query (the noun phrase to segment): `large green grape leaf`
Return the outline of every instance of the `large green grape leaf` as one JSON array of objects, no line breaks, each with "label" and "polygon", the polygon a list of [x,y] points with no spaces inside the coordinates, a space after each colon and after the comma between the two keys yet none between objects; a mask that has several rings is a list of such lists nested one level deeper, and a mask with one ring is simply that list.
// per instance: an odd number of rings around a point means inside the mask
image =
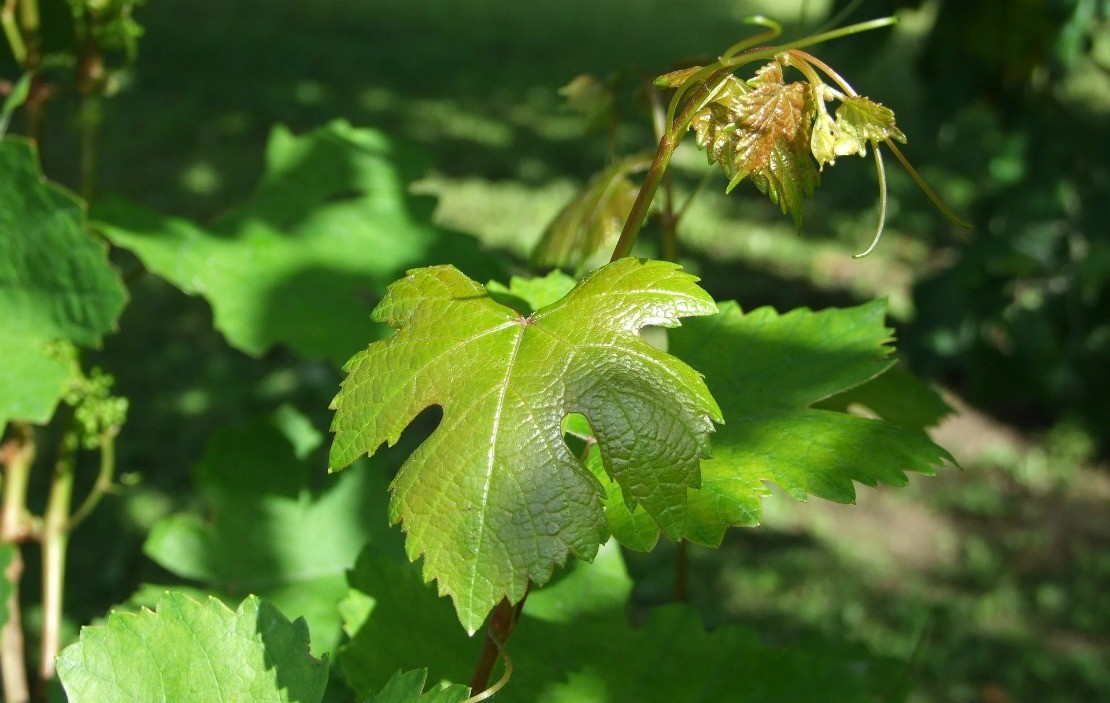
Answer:
[{"label": "large green grape leaf", "polygon": [[727,526],[757,524],[760,516],[759,500],[769,493],[763,481],[774,481],[799,501],[813,495],[839,502],[855,501],[854,480],[873,487],[881,482],[898,487],[907,483],[906,470],[931,474],[934,468],[953,459],[919,429],[887,420],[866,418],[811,406],[873,379],[892,365],[889,329],[884,326],[885,302],[878,301],[851,308],[812,312],[803,308],[781,315],[766,307],[744,314],[735,303],[722,303],[720,314],[708,320],[697,320],[670,334],[670,351],[705,374],[707,384],[721,403],[726,423],[713,440],[713,459],[703,462],[701,490],[690,492],[690,515],[686,537],[701,544],[718,545]]},{"label": "large green grape leaf", "polygon": [[470,696],[468,687],[456,684],[451,684],[435,688],[425,692],[424,687],[427,676],[427,669],[420,669],[394,675],[380,692],[365,699],[364,703],[461,703]]},{"label": "large green grape leaf", "polygon": [[[652,613],[642,627],[630,628],[625,610],[632,584],[615,543],[602,548],[593,564],[575,561],[563,579],[530,594],[507,648],[514,664],[513,674],[500,695],[511,701],[565,701],[569,703],[610,703],[614,701],[735,703],[812,703],[816,691],[823,702],[861,703],[879,700],[878,694],[900,668],[896,663],[873,658],[861,648],[838,643],[794,649],[766,646],[755,633],[739,627],[720,627],[708,633],[692,609],[681,605],[667,606]],[[452,614],[430,587],[422,587],[414,567],[367,551],[351,574],[352,606],[347,624],[351,639],[338,656],[347,681],[360,693],[380,688],[398,668],[429,667],[432,680],[468,680],[479,644],[459,632]],[[381,642],[398,643],[387,648]]]},{"label": "large green grape leaf", "polygon": [[[249,594],[259,595],[293,617],[305,617],[313,634],[313,652],[333,651],[341,633],[337,604],[346,594],[346,572],[368,541],[386,549],[394,535],[388,531],[385,510],[387,494],[384,471],[365,462],[314,490],[312,473],[324,467],[308,458],[298,456],[290,439],[277,426],[277,419],[261,418],[244,427],[219,431],[214,435],[194,473],[211,517],[191,512],[172,515],[155,524],[144,546],[145,553],[159,565],[178,576],[199,581],[223,597],[236,601]],[[391,546],[400,554],[399,543]]]},{"label": "large green grape leaf", "polygon": [[79,642],[61,651],[56,668],[70,703],[243,703],[315,703],[321,700],[328,676],[328,662],[310,657],[307,627],[302,619],[290,623],[277,609],[253,596],[243,601],[234,613],[213,597],[202,604],[184,595],[167,591],[159,601],[156,612],[112,613],[104,625],[83,627]]},{"label": "large green grape leaf", "polygon": [[34,147],[25,140],[11,137],[0,142],[0,332],[0,429],[11,419],[43,423],[49,419],[72,369],[64,356],[51,349],[53,341],[64,340],[86,347],[96,347],[113,327],[126,302],[126,291],[115,269],[108,262],[106,247],[86,234],[83,204],[75,195],[43,179]]},{"label": "large green grape leaf", "polygon": [[410,558],[425,557],[425,577],[438,580],[441,593],[452,595],[462,624],[472,633],[500,599],[520,600],[530,581],[542,585],[569,554],[591,559],[604,531],[598,482],[564,444],[561,421],[570,413],[582,413],[591,424],[607,474],[620,485],[628,501],[642,506],[668,536],[685,532],[687,489],[699,485],[699,465],[719,410],[698,373],[676,359],[647,345],[636,333],[646,325],[677,326],[681,317],[710,314],[716,309],[708,295],[674,264],[623,259],[592,272],[562,299],[526,317],[492,299],[485,288],[448,266],[415,270],[391,287],[373,317],[398,329],[397,335],[372,345],[347,363],[349,374],[333,404],[336,411],[330,466],[336,470],[387,442],[393,444],[416,415],[431,405],[443,406],[443,422],[402,467],[392,485],[391,521],[403,521]]},{"label": "large green grape leaf", "polygon": [[379,133],[336,121],[300,137],[279,126],[273,130],[266,153],[267,169],[253,197],[206,227],[181,219],[164,216],[112,198],[94,210],[99,229],[115,244],[133,250],[148,268],[188,293],[203,295],[213,307],[215,325],[234,347],[258,356],[277,343],[285,344],[304,357],[343,363],[376,332],[366,319],[366,310],[380,298],[387,284],[410,267],[450,259],[475,276],[496,277],[500,273],[492,257],[482,255],[474,239],[438,229],[429,223],[435,200],[407,193],[408,181],[421,174],[426,162],[420,153]]}]

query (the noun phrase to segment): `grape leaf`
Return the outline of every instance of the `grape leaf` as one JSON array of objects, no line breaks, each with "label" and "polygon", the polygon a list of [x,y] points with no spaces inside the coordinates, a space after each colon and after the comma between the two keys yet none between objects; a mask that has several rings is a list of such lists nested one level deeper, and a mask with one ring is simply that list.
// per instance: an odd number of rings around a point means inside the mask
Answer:
[{"label": "grape leaf", "polygon": [[71,703],[109,703],[137,701],[156,703],[314,703],[321,700],[328,676],[328,663],[309,656],[307,627],[302,619],[290,623],[277,609],[253,596],[243,601],[234,613],[213,597],[202,603],[169,591],[160,599],[156,612],[112,613],[104,625],[83,627],[79,642],[63,650],[58,657],[57,672]]},{"label": "grape leaf", "polygon": [[905,144],[907,138],[895,124],[895,116],[892,110],[863,96],[840,96],[841,104],[837,109],[835,121],[824,109],[820,109],[812,130],[811,151],[821,168],[825,163],[834,164],[836,157],[851,155],[866,156],[868,142],[879,142],[890,138]]},{"label": "grape leaf", "polygon": [[[851,703],[874,700],[899,667],[891,661],[873,658],[861,648],[837,643],[793,649],[766,646],[752,630],[724,626],[708,633],[692,609],[680,604],[653,611],[642,627],[630,628],[625,610],[632,584],[618,548],[612,543],[601,550],[592,565],[576,560],[561,580],[530,594],[507,648],[514,663],[514,673],[502,693],[508,700],[607,703],[612,701],[785,702],[810,703],[814,691],[821,691],[821,701]],[[351,574],[352,599],[370,606],[347,624],[352,640],[339,652],[340,664],[352,688],[361,693],[381,686],[397,669],[428,665],[434,678],[465,680],[470,674],[478,644],[459,632],[452,615],[430,587],[420,587],[420,577],[413,567],[366,551]],[[380,642],[398,643],[382,648]]]},{"label": "grape leaf", "polygon": [[365,699],[364,703],[461,703],[469,697],[470,692],[468,687],[456,684],[447,685],[424,692],[424,687],[427,676],[426,668],[403,673],[397,672],[380,692]]},{"label": "grape leaf", "polygon": [[845,96],[836,112],[836,122],[841,131],[860,143],[860,156],[865,155],[865,146],[867,142],[877,142],[890,139],[905,143],[907,138],[896,125],[894,112],[886,107],[863,96]]},{"label": "grape leaf", "polygon": [[76,196],[44,179],[33,146],[27,140],[11,138],[0,141],[0,264],[0,389],[0,430],[13,418],[42,424],[49,420],[72,369],[64,355],[58,353],[53,342],[63,339],[85,347],[98,347],[104,334],[112,331],[128,297],[116,270],[108,262],[106,247],[87,235],[82,202]]},{"label": "grape leaf", "polygon": [[367,541],[383,547],[391,543],[385,515],[386,485],[383,469],[362,464],[318,490],[311,489],[311,473],[319,465],[295,455],[291,440],[276,427],[277,419],[261,418],[244,427],[221,430],[214,435],[193,473],[211,512],[210,518],[191,512],[172,515],[156,523],[144,545],[144,553],[161,566],[177,576],[200,581],[233,601],[250,594],[259,595],[293,617],[305,617],[313,633],[313,652],[333,651],[341,632],[336,605],[346,594],[346,573]]},{"label": "grape leaf", "polygon": [[848,412],[852,405],[861,405],[885,420],[900,425],[921,430],[935,426],[952,412],[951,408],[933,388],[915,376],[901,365],[891,368],[872,380],[815,404],[818,408]]},{"label": "grape leaf", "polygon": [[816,111],[813,90],[807,82],[784,83],[781,63],[774,61],[760,68],[753,79],[746,84],[729,76],[716,97],[695,115],[691,124],[695,131],[698,145],[707,151],[710,162],[718,162],[729,179],[728,192],[744,179],[750,177],[754,184],[800,226],[802,218],[802,199],[812,194],[819,182],[819,175],[811,155],[811,132]]},{"label": "grape leaf", "polygon": [[734,302],[720,305],[721,312],[709,320],[695,320],[669,335],[671,352],[702,371],[712,392],[721,399],[726,423],[714,438],[712,459],[703,463],[701,489],[690,493],[687,538],[703,544],[718,545],[727,526],[758,524],[760,499],[769,493],[763,481],[774,481],[799,501],[811,494],[841,503],[855,500],[854,480],[873,487],[881,482],[898,487],[907,483],[906,470],[930,475],[935,467],[954,460],[918,429],[890,422],[813,408],[814,404],[871,380],[892,366],[889,328],[884,327],[885,303],[878,301],[851,308],[812,312],[803,308],[781,315],[767,307],[745,314]]},{"label": "grape leaf", "polygon": [[736,172],[736,155],[735,120],[741,108],[743,97],[753,89],[733,76],[728,76],[722,84],[715,97],[694,115],[691,124],[698,147],[705,150],[709,163],[718,163],[727,177],[731,180]]},{"label": "grape leaf", "polygon": [[392,445],[417,413],[434,404],[445,409],[441,425],[403,465],[392,485],[391,520],[404,523],[409,558],[425,557],[425,577],[438,579],[441,594],[452,595],[461,622],[472,633],[501,598],[520,600],[529,582],[543,584],[570,553],[589,560],[597,549],[604,528],[598,482],[569,451],[563,439],[562,420],[568,413],[581,413],[591,422],[607,473],[620,484],[629,503],[641,504],[666,535],[681,535],[685,528],[686,490],[699,484],[698,466],[719,411],[698,372],[644,343],[636,332],[645,325],[677,326],[681,317],[711,314],[716,309],[708,295],[674,264],[623,259],[590,273],[563,299],[526,317],[494,301],[484,288],[448,265],[416,270],[392,286],[372,317],[396,328],[398,333],[355,356],[346,367],[349,373],[332,405],[336,412],[330,466],[336,470],[387,442]]},{"label": "grape leaf", "polygon": [[501,272],[492,257],[482,255],[474,239],[429,225],[434,199],[407,194],[407,181],[422,174],[426,161],[420,153],[377,132],[336,121],[303,136],[295,136],[281,126],[274,129],[267,148],[267,170],[253,197],[206,228],[185,220],[163,216],[118,199],[109,199],[94,211],[100,230],[115,244],[135,251],[146,267],[188,293],[203,295],[213,307],[215,324],[233,346],[258,356],[276,344],[283,343],[305,358],[330,360],[338,366],[359,349],[376,330],[366,322],[365,309],[380,298],[387,284],[409,268],[445,258],[482,277],[498,277]]}]

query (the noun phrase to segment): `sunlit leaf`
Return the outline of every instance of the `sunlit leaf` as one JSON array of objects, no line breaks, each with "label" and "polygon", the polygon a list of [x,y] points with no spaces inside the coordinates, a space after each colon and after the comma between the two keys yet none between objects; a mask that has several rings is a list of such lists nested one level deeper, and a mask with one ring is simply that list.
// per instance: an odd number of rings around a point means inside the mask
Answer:
[{"label": "sunlit leaf", "polygon": [[811,131],[816,111],[812,87],[806,82],[784,83],[781,64],[776,61],[764,65],[750,82],[744,83],[730,76],[716,97],[695,115],[691,126],[695,130],[698,146],[706,150],[709,161],[718,163],[730,181],[726,190],[731,190],[744,179],[750,177],[755,185],[800,227],[802,216],[802,199],[812,194],[819,183],[819,175],[811,155]]},{"label": "sunlit leaf", "polygon": [[373,317],[398,329],[397,335],[372,345],[347,363],[349,374],[333,404],[336,411],[330,465],[336,470],[387,442],[393,444],[413,418],[429,405],[443,406],[443,420],[429,439],[407,460],[392,484],[391,520],[403,521],[410,558],[424,557],[425,576],[437,579],[441,593],[452,595],[462,624],[472,633],[500,599],[520,600],[530,582],[542,585],[570,554],[591,559],[604,532],[600,484],[564,444],[562,422],[567,413],[580,413],[588,419],[599,444],[606,473],[619,483],[629,503],[641,504],[666,535],[681,535],[686,527],[686,488],[698,485],[698,467],[718,412],[698,372],[646,344],[637,333],[644,325],[677,326],[681,317],[712,314],[716,307],[693,278],[671,263],[622,259],[589,274],[563,298],[527,317],[494,301],[484,288],[448,266],[415,270],[391,287]]},{"label": "sunlit leaf", "polygon": [[180,594],[167,591],[159,601],[156,612],[112,613],[105,624],[82,628],[79,642],[61,651],[56,670],[71,703],[246,703],[315,703],[321,700],[328,675],[328,663],[309,656],[308,631],[303,620],[290,623],[277,609],[253,596],[243,601],[234,613],[213,597],[202,603]]}]

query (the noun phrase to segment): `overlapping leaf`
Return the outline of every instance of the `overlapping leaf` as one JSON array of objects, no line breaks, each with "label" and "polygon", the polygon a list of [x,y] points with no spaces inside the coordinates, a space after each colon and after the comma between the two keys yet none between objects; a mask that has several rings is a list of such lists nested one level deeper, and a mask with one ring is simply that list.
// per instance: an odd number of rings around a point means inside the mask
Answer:
[{"label": "overlapping leaf", "polygon": [[277,609],[253,596],[243,601],[234,613],[213,597],[202,603],[169,591],[159,601],[156,612],[112,613],[105,624],[83,628],[79,642],[61,651],[56,668],[70,703],[121,703],[137,701],[152,703],[314,703],[321,700],[328,675],[328,663],[309,656],[307,627],[302,619],[290,623]]},{"label": "overlapping leaf", "polygon": [[727,526],[757,524],[760,516],[759,500],[768,493],[763,481],[775,481],[798,501],[812,495],[840,502],[852,502],[855,497],[854,480],[873,487],[880,482],[897,486],[907,483],[906,471],[928,473],[952,458],[921,431],[895,422],[818,409],[811,406],[873,379],[890,366],[890,330],[883,325],[885,304],[880,301],[851,308],[812,312],[803,308],[781,315],[767,307],[745,314],[735,303],[721,304],[721,312],[709,320],[696,320],[670,335],[670,351],[704,373],[709,387],[721,401],[726,423],[714,438],[712,460],[704,462],[701,489],[690,493],[689,539],[708,545],[718,545]]},{"label": "overlapping leaf", "polygon": [[86,347],[98,347],[104,334],[113,329],[126,301],[126,291],[116,271],[108,262],[106,247],[87,235],[82,202],[67,191],[44,180],[33,146],[25,140],[10,138],[0,142],[0,336],[0,431],[8,420],[19,419],[43,424],[50,418],[71,370],[66,358],[52,349],[52,343],[62,339]]},{"label": "overlapping leaf", "polygon": [[375,330],[366,321],[365,310],[380,298],[387,284],[411,267],[442,260],[453,260],[472,274],[494,278],[501,272],[491,257],[481,255],[475,239],[441,230],[429,224],[434,201],[406,193],[409,180],[421,175],[427,160],[418,152],[375,131],[354,128],[343,122],[334,122],[301,137],[279,127],[273,131],[267,150],[267,170],[255,194],[245,203],[206,227],[155,213],[119,200],[110,200],[95,210],[99,228],[117,245],[133,250],[148,268],[188,293],[203,295],[213,307],[216,326],[236,348],[258,356],[279,342],[308,358],[329,360],[339,365],[365,344]]},{"label": "overlapping leaf", "polygon": [[336,605],[346,593],[346,573],[365,544],[371,541],[384,549],[389,543],[385,517],[386,481],[382,468],[363,465],[332,480],[322,490],[311,490],[311,462],[295,453],[289,437],[278,429],[276,421],[266,417],[241,428],[223,430],[214,436],[196,470],[196,480],[207,500],[210,517],[190,512],[167,517],[155,525],[144,546],[146,555],[175,575],[203,582],[222,596],[237,600],[248,594],[258,594],[292,616],[305,617],[312,629],[314,652],[333,651],[341,633]]},{"label": "overlapping leaf", "polygon": [[330,465],[336,470],[387,442],[393,444],[417,413],[434,404],[444,408],[441,425],[405,463],[392,485],[391,520],[404,522],[410,558],[425,557],[425,577],[438,579],[441,594],[451,594],[463,625],[472,633],[501,598],[521,599],[529,582],[543,584],[569,554],[591,559],[604,530],[598,482],[569,451],[562,436],[562,418],[573,412],[586,416],[595,434],[607,474],[619,483],[628,502],[641,505],[667,535],[682,535],[686,528],[686,491],[699,483],[699,463],[718,411],[698,372],[648,345],[636,334],[644,325],[677,326],[681,317],[711,314],[716,307],[690,276],[673,264],[622,259],[588,275],[567,296],[527,317],[494,301],[483,287],[448,266],[416,270],[391,287],[373,317],[398,329],[396,336],[374,344],[347,363],[350,374],[333,404],[336,412]]}]

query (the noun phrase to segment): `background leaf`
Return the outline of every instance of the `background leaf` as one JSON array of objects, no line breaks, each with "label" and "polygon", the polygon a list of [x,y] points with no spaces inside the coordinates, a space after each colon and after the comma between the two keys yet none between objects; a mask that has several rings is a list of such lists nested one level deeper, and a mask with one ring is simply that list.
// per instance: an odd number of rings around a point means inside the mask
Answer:
[{"label": "background leaf", "polygon": [[313,468],[323,475],[323,465],[298,455],[273,418],[260,418],[243,428],[221,430],[213,437],[195,471],[196,480],[206,499],[208,516],[190,512],[169,516],[155,525],[144,546],[144,552],[160,566],[179,576],[202,582],[222,596],[237,600],[251,593],[261,596],[292,616],[306,618],[313,634],[314,653],[333,651],[341,634],[337,604],[346,594],[345,571],[353,565],[359,552],[369,541],[400,554],[399,536],[386,529],[386,478],[381,468],[366,462],[314,489]]},{"label": "background leaf", "polygon": [[593,178],[584,190],[568,203],[548,226],[533,251],[532,264],[540,268],[557,267],[578,270],[584,267],[587,261],[596,254],[603,254],[606,259],[622,229],[639,192],[639,186],[629,179],[630,174],[647,167],[651,160],[650,155],[623,159],[611,165]]},{"label": "background leaf", "polygon": [[119,703],[135,701],[158,703],[314,703],[321,699],[328,675],[327,661],[313,659],[308,652],[308,632],[303,619],[290,623],[277,609],[253,596],[243,601],[234,613],[213,597],[202,603],[169,591],[160,599],[156,612],[113,613],[103,625],[82,628],[80,641],[61,652],[57,671],[71,703]]},{"label": "background leaf", "polygon": [[520,600],[529,582],[543,584],[570,553],[590,559],[603,532],[598,485],[563,442],[562,420],[568,413],[582,413],[591,422],[607,473],[620,484],[628,500],[641,503],[666,534],[680,534],[684,528],[686,487],[698,484],[698,467],[717,408],[697,372],[643,342],[637,333],[644,325],[676,326],[680,317],[709,314],[715,309],[707,295],[674,264],[621,259],[588,275],[566,297],[526,318],[492,300],[484,288],[450,267],[419,269],[392,286],[373,316],[399,331],[353,358],[337,399],[330,466],[340,468],[384,442],[395,443],[406,425],[430,404],[444,407],[444,419],[430,438],[408,459],[392,484],[391,520],[404,522],[410,559],[424,555],[426,577],[438,579],[441,593],[453,596],[463,626],[473,633],[500,599]]},{"label": "background leaf", "polygon": [[213,307],[216,326],[234,347],[258,356],[277,343],[285,344],[305,358],[326,359],[340,365],[379,331],[367,321],[367,312],[384,292],[385,286],[410,267],[433,261],[449,260],[482,279],[500,275],[499,265],[480,253],[477,243],[469,237],[440,230],[429,223],[435,200],[408,194],[408,182],[423,172],[425,161],[419,152],[376,131],[356,128],[338,120],[300,137],[279,126],[271,134],[266,155],[267,169],[252,198],[206,227],[155,213],[115,198],[96,208],[97,225],[115,244],[133,250],[148,268],[188,293],[203,295]]},{"label": "background leaf", "polygon": [[[789,650],[766,646],[753,632],[737,627],[721,627],[709,633],[689,606],[671,605],[654,611],[641,628],[630,628],[625,610],[631,586],[619,549],[612,543],[601,550],[593,564],[574,560],[563,578],[530,594],[507,648],[514,662],[513,676],[501,694],[514,701],[564,701],[578,703],[608,703],[612,701],[781,702],[810,703],[818,690],[822,701],[853,703],[874,700],[899,666],[870,657],[863,648],[825,645],[823,650],[812,646]],[[430,586],[421,588],[415,567],[366,552],[351,575],[352,599],[373,605],[347,625],[353,640],[340,652],[341,665],[351,685],[360,692],[379,687],[395,670],[426,662],[434,679],[467,680],[481,644],[458,631],[451,614]],[[378,642],[397,642],[399,646],[382,648]]]},{"label": "background leaf", "polygon": [[108,262],[106,247],[87,235],[82,202],[67,191],[43,179],[37,154],[29,141],[13,137],[0,142],[0,260],[0,375],[0,432],[8,420],[18,419],[43,424],[51,417],[71,368],[65,356],[51,351],[52,343],[63,339],[84,347],[99,347],[103,336],[114,328],[128,297],[116,270]]}]

